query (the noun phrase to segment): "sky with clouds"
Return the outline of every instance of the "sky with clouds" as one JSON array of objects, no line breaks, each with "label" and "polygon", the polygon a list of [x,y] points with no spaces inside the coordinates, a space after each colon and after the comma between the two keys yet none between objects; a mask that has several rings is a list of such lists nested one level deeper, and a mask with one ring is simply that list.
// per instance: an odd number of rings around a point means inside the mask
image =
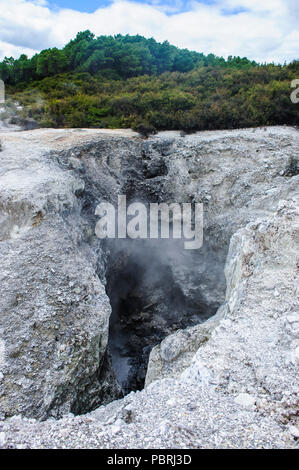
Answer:
[{"label": "sky with clouds", "polygon": [[159,41],[167,40],[174,45],[206,53],[212,52],[220,56],[238,55],[264,62],[288,62],[299,57],[299,0],[135,0],[0,0],[0,60],[5,56],[18,57],[22,52],[30,56],[40,50],[51,47],[60,47],[74,37],[78,31],[89,29],[97,35],[105,34],[140,34],[146,37],[153,37]]}]

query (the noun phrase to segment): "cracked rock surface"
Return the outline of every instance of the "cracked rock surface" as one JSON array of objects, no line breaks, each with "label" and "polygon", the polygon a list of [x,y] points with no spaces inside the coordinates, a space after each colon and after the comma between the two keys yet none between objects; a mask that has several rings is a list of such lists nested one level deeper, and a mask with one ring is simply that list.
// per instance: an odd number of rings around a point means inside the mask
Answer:
[{"label": "cracked rock surface", "polygon": [[[182,138],[175,133],[163,133],[144,141],[129,131],[49,130],[1,134],[3,150],[0,154],[0,233],[1,237],[0,364],[0,448],[19,448],[287,448],[296,446],[298,437],[298,281],[298,177],[294,163],[299,141],[297,130],[283,127],[265,129],[203,132]],[[150,355],[145,388],[119,399],[120,391],[107,347],[111,309],[109,299],[105,291],[107,254],[93,233],[94,208],[103,197],[114,203],[118,195],[124,193],[150,201],[204,202],[205,211],[204,244],[202,252],[194,254],[194,263],[168,261],[173,281],[179,286],[187,304],[194,302],[200,310],[201,323],[173,332],[168,326],[163,333],[172,333],[155,346]],[[155,316],[164,311],[161,305],[153,309]]]}]

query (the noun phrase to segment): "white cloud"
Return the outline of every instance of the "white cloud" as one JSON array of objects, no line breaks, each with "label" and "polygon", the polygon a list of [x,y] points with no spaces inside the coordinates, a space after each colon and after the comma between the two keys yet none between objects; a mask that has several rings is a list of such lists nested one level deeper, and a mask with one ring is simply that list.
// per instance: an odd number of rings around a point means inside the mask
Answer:
[{"label": "white cloud", "polygon": [[30,57],[30,56],[34,55],[35,52],[37,52],[36,50],[29,48],[14,46],[15,45],[0,40],[0,61],[4,56],[11,57],[18,57],[22,54],[25,54]]},{"label": "white cloud", "polygon": [[[88,28],[97,35],[122,33],[141,34],[147,37],[154,37],[160,41],[166,40],[175,45],[207,53],[211,52],[222,56],[235,55],[245,56],[260,61],[271,61],[282,62],[298,58],[298,31],[296,19],[299,11],[298,0],[217,0],[215,4],[209,5],[196,1],[190,1],[190,11],[180,13],[175,8],[172,15],[167,14],[162,2],[152,3],[147,5],[125,0],[115,0],[113,4],[105,8],[101,8],[93,13],[84,13],[73,10],[51,10],[45,0],[28,1],[24,0],[0,0],[0,58],[9,55],[17,56],[23,52],[29,55],[44,48],[57,46],[61,47],[79,32]],[[173,3],[176,8],[180,8],[180,1]],[[246,10],[237,14],[232,13],[241,9]]]}]

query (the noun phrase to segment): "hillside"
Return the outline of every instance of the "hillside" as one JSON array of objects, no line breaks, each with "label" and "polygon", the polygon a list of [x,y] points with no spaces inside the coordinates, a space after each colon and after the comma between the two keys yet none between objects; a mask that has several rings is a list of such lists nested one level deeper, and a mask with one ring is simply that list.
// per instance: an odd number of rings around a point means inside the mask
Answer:
[{"label": "hillside", "polygon": [[[298,107],[290,101],[290,82],[299,76],[299,62],[295,61],[288,65],[258,64],[245,58],[235,57],[224,58],[178,48],[166,42],[161,44],[152,39],[146,39],[141,36],[101,36],[97,38],[88,30],[80,33],[62,49],[47,49],[29,59],[23,54],[19,59],[5,58],[0,64],[0,77],[5,81],[8,98],[6,117],[13,116],[13,121],[24,121],[34,119],[39,127],[83,127],[132,128],[147,134],[156,130],[179,129],[189,132],[200,130],[251,127],[282,124],[298,125]],[[24,106],[16,119],[13,108],[15,100]]]}]

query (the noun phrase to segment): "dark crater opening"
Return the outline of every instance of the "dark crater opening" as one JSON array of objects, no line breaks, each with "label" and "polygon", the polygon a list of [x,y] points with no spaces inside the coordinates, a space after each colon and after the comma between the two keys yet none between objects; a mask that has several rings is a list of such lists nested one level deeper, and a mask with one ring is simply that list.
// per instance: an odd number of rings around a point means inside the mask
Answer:
[{"label": "dark crater opening", "polygon": [[[167,336],[180,329],[198,324],[215,314],[223,299],[221,294],[221,300],[216,297],[212,300],[203,296],[199,287],[201,270],[197,268],[199,260],[195,253],[184,249],[181,241],[167,240],[110,240],[107,255],[106,289],[112,306],[112,314],[110,319],[109,348],[112,364],[116,378],[124,394],[143,389],[150,351]],[[218,287],[222,285],[219,278]]]},{"label": "dark crater opening", "polygon": [[[109,239],[98,241],[90,237],[90,243],[98,258],[97,273],[101,281],[105,282],[112,309],[109,328],[109,340],[104,363],[100,363],[96,381],[101,384],[102,396],[96,398],[97,403],[105,404],[132,391],[141,390],[144,386],[150,351],[167,336],[178,330],[201,323],[215,314],[219,306],[224,302],[226,285],[224,274],[224,266],[227,252],[228,240],[222,240],[222,231],[208,220],[208,226],[204,231],[204,243],[201,249],[187,251],[184,247],[184,240],[164,239]],[[114,156],[116,146],[103,153],[109,155],[106,161],[102,154],[102,148],[96,150],[97,161],[90,166],[82,202],[82,212],[85,216],[89,227],[96,225],[95,209],[98,203],[108,201],[117,207],[117,195],[126,195],[128,205],[133,202],[143,202],[148,210],[148,204],[177,201],[177,189],[170,184],[169,170],[166,156],[172,154],[172,144],[165,142],[142,145],[141,159],[136,154],[136,148],[123,150],[123,140],[118,153],[123,156],[119,161]],[[192,202],[196,199],[191,195],[182,194],[178,202]],[[84,407],[80,406],[80,412],[90,410],[84,402]],[[85,401],[86,389],[81,393]],[[170,234],[173,228],[170,222]]]}]

